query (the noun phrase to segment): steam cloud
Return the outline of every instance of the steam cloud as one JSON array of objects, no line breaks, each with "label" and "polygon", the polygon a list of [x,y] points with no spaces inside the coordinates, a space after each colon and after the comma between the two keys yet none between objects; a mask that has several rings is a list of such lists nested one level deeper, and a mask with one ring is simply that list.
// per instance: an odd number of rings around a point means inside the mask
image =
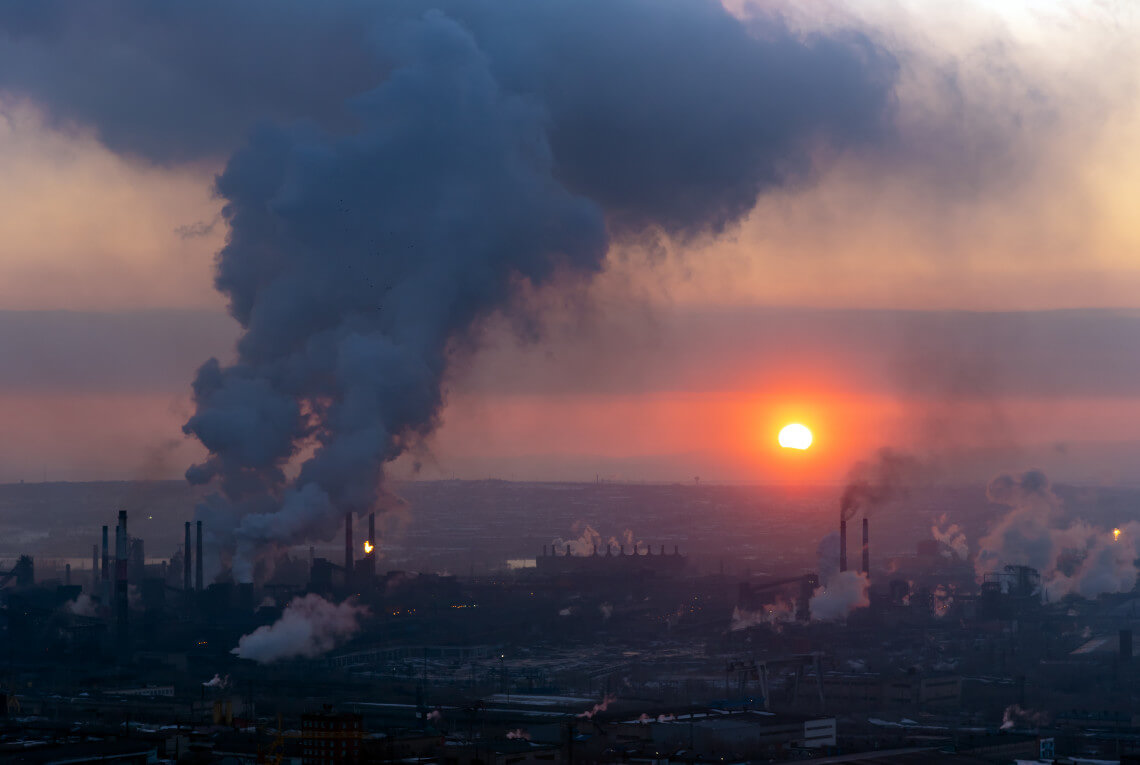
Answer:
[{"label": "steam cloud", "polygon": [[285,659],[301,657],[312,658],[323,654],[355,635],[360,630],[359,619],[367,613],[367,609],[347,601],[335,605],[314,593],[293,599],[287,606],[280,619],[272,625],[266,625],[240,638],[238,646],[231,652],[237,656],[265,664]]},{"label": "steam cloud", "polygon": [[869,579],[864,573],[850,570],[837,573],[816,590],[810,601],[811,618],[823,621],[832,621],[845,618],[850,612],[858,608],[863,608],[869,606]]},{"label": "steam cloud", "polygon": [[86,593],[81,593],[73,601],[68,601],[65,605],[65,610],[69,613],[74,615],[90,617],[96,616],[98,611],[97,603]]},{"label": "steam cloud", "polygon": [[1120,527],[1120,538],[1115,540],[1111,530],[1094,527],[1081,520],[1067,521],[1064,516],[1062,502],[1053,491],[1047,476],[1039,470],[1031,470],[1019,475],[1003,474],[993,478],[987,489],[987,496],[992,502],[1007,505],[1009,509],[980,541],[975,564],[978,577],[1009,565],[1026,565],[1038,569],[1052,598],[1072,593],[1092,598],[1101,593],[1125,592],[1135,587],[1137,574],[1136,561],[1140,556],[1140,522],[1133,521]]},{"label": "steam cloud", "polygon": [[595,705],[590,709],[576,715],[576,717],[586,719],[591,719],[596,715],[607,710],[609,705],[617,700],[616,696],[610,694],[606,694],[601,702]]},{"label": "steam cloud", "polygon": [[[682,242],[719,233],[740,219],[766,190],[812,177],[816,157],[834,150],[877,144],[890,135],[897,61],[856,31],[800,36],[775,17],[735,18],[717,0],[589,0],[369,3],[341,0],[319,4],[209,1],[158,8],[129,0],[108,4],[63,1],[1,9],[0,90],[31,96],[56,121],[89,125],[111,149],[164,163],[230,157],[216,184],[229,234],[217,260],[216,284],[243,330],[234,364],[208,360],[193,381],[195,412],[183,428],[210,452],[186,477],[218,490],[197,512],[239,581],[252,581],[256,562],[281,546],[331,537],[342,513],[383,510],[383,466],[427,437],[437,426],[452,360],[474,349],[482,322],[496,313],[529,324],[518,297],[564,281],[587,280],[602,269],[611,243],[664,234]],[[85,72],[81,98],[76,96],[74,71]]]}]

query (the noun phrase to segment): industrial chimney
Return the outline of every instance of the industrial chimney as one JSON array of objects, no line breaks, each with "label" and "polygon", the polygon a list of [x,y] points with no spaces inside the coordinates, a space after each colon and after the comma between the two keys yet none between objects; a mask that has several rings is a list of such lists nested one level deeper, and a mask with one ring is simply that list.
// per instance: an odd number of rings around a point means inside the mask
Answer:
[{"label": "industrial chimney", "polygon": [[129,603],[127,570],[128,572],[128,548],[127,515],[126,510],[120,510],[118,516],[118,523],[116,530],[115,601],[115,623],[116,639],[121,649],[125,648],[128,643],[128,631]]},{"label": "industrial chimney", "polygon": [[109,563],[109,530],[107,525],[102,525],[102,547],[101,570],[100,577],[101,581],[105,583],[109,581],[110,576]]},{"label": "industrial chimney", "polygon": [[368,544],[367,548],[368,572],[370,577],[374,578],[376,574],[376,568],[375,547],[376,543],[375,532],[375,512],[370,512],[368,518],[368,536],[367,540]]},{"label": "industrial chimney", "polygon": [[184,591],[189,591],[191,588],[191,524],[188,520],[185,524],[184,547],[183,573],[184,585]]},{"label": "industrial chimney", "polygon": [[351,588],[352,576],[352,569],[354,565],[353,537],[352,528],[353,518],[351,512],[345,513],[345,548],[344,579],[346,590]]},{"label": "industrial chimney", "polygon": [[203,545],[202,522],[203,521],[196,521],[196,539],[195,562],[195,587],[197,591],[203,591]]},{"label": "industrial chimney", "polygon": [[862,520],[862,572],[869,576],[869,524],[868,520],[865,516]]},{"label": "industrial chimney", "polygon": [[846,519],[841,517],[840,528],[840,550],[839,571],[844,573],[847,569],[847,523]]}]

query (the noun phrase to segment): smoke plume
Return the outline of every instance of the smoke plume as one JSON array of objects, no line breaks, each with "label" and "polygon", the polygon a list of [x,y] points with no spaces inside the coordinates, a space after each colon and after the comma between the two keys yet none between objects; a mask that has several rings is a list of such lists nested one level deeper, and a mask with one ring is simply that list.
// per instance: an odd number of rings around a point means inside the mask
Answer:
[{"label": "smoke plume", "polygon": [[810,174],[814,150],[821,142],[842,147],[880,137],[895,70],[894,62],[860,37],[798,39],[776,21],[757,21],[753,32],[712,0],[690,0],[665,7],[642,0],[430,6],[386,24],[374,43],[383,71],[335,107],[345,121],[322,119],[258,127],[216,180],[230,234],[218,258],[217,284],[244,330],[235,363],[206,362],[193,384],[196,411],[184,427],[211,455],[186,473],[191,483],[216,485],[218,492],[199,511],[231,550],[234,577],[249,582],[257,557],[279,546],[328,537],[341,514],[383,509],[383,467],[437,427],[450,363],[475,347],[483,320],[496,314],[520,315],[519,292],[591,277],[602,269],[610,241],[657,231],[681,240],[719,232],[745,214],[764,190]]},{"label": "smoke plume", "polygon": [[865,573],[849,570],[837,573],[816,590],[810,601],[811,618],[823,621],[843,620],[852,610],[869,606],[869,580]]},{"label": "smoke plume", "polygon": [[607,710],[609,705],[617,700],[615,695],[606,694],[601,702],[595,705],[590,709],[576,715],[578,718],[591,719],[596,715]]},{"label": "smoke plume", "polygon": [[[942,543],[949,552],[954,554],[959,560],[966,561],[969,556],[969,548],[965,533],[959,525],[954,523],[949,523],[944,513],[938,520],[938,524],[932,525],[931,532],[933,538]],[[947,553],[943,553],[945,557],[949,557]]]},{"label": "smoke plume", "polygon": [[74,615],[90,617],[96,616],[98,611],[97,604],[87,593],[81,593],[74,600],[66,602],[65,607],[67,612]]},{"label": "smoke plume", "polygon": [[879,451],[874,461],[857,463],[851,470],[840,501],[841,518],[849,520],[861,511],[865,515],[875,508],[902,497],[910,487],[922,474],[922,463],[914,457],[884,447]]},{"label": "smoke plume", "polygon": [[238,646],[231,652],[237,656],[264,664],[281,660],[300,657],[311,658],[319,656],[354,636],[360,630],[359,619],[368,613],[366,609],[348,601],[336,605],[315,594],[309,594],[295,599],[288,604],[279,620],[271,625],[261,626],[253,632],[240,638]]},{"label": "smoke plume", "polygon": [[1026,565],[1038,570],[1052,598],[1074,593],[1086,597],[1094,597],[1102,593],[1125,592],[1135,587],[1137,574],[1136,562],[1140,555],[1140,522],[1133,521],[1120,527],[1118,536],[1113,530],[1095,527],[1081,520],[1066,519],[1061,499],[1054,493],[1047,477],[1040,470],[1031,470],[1019,475],[1003,474],[993,478],[987,489],[987,497],[991,502],[1007,505],[1009,509],[980,541],[975,566],[979,578],[988,572],[999,571],[1007,565]]},{"label": "smoke plume", "polygon": [[202,683],[203,687],[212,688],[225,689],[229,684],[229,674],[223,677],[217,673],[209,680]]}]

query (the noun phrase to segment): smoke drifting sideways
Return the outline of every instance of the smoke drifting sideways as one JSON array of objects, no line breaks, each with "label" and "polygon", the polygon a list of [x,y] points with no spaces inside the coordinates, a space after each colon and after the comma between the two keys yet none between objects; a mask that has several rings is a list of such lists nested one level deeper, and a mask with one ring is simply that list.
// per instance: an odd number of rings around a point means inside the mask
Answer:
[{"label": "smoke drifting sideways", "polygon": [[[24,11],[1,10],[0,87],[32,98],[59,121],[91,125],[107,146],[162,163],[230,156],[215,185],[230,233],[217,258],[216,284],[242,329],[235,363],[205,362],[192,385],[196,410],[183,429],[207,447],[209,458],[187,471],[189,481],[218,489],[197,512],[239,581],[253,581],[255,564],[283,546],[331,538],[343,513],[383,510],[383,465],[421,443],[438,425],[452,362],[475,350],[483,321],[502,314],[524,327],[536,325],[519,295],[569,282],[584,282],[603,269],[611,243],[663,235],[680,242],[718,234],[741,219],[765,191],[811,180],[818,158],[845,149],[889,144],[899,64],[857,31],[800,36],[775,17],[734,18],[717,0],[582,0],[457,2],[201,3],[158,8],[128,1],[103,7],[63,0]],[[73,88],[76,69],[89,73],[81,95]]]},{"label": "smoke drifting sideways", "polygon": [[987,498],[992,502],[1008,506],[1008,510],[979,542],[974,568],[980,580],[987,572],[1000,571],[1005,565],[1027,565],[1039,571],[1050,598],[1055,600],[1070,593],[1092,598],[1100,594],[1130,591],[1136,585],[1137,571],[1136,562],[1140,557],[1140,522],[1133,521],[1121,526],[1118,538],[1112,530],[1094,527],[1083,521],[1066,519],[1062,502],[1054,492],[1046,475],[1038,470],[1031,470],[1018,475],[1003,474],[994,478],[987,488]]},{"label": "smoke drifting sideways", "polygon": [[865,516],[876,508],[903,497],[912,485],[921,479],[924,471],[923,463],[913,456],[887,448],[878,451],[874,460],[857,462],[849,472],[848,480],[840,500],[841,519],[849,520],[860,512]]},{"label": "smoke drifting sideways", "polygon": [[[449,363],[474,348],[483,319],[515,310],[518,290],[591,277],[603,268],[611,236],[635,236],[653,228],[681,238],[717,232],[749,210],[758,194],[810,166],[811,141],[865,138],[887,108],[890,64],[859,41],[796,41],[774,27],[777,39],[754,37],[713,3],[688,2],[667,10],[649,3],[552,5],[547,11],[569,13],[562,25],[532,10],[519,16],[517,35],[538,37],[521,52],[522,39],[480,39],[461,22],[436,11],[388,30],[392,70],[380,84],[350,100],[358,131],[336,136],[307,124],[261,128],[231,160],[217,183],[232,233],[219,257],[217,282],[243,328],[237,363],[224,367],[213,359],[202,367],[193,386],[197,410],[184,427],[210,450],[210,458],[186,473],[191,483],[215,483],[220,490],[199,512],[216,529],[232,529],[233,575],[251,582],[256,558],[280,546],[330,537],[337,517],[381,508],[383,466],[431,433],[439,421]],[[540,39],[568,56],[566,35],[576,33],[581,60],[544,59]],[[593,12],[619,24],[603,36],[578,17]],[[290,481],[284,468],[301,452],[311,453]],[[792,72],[796,87],[778,81]],[[550,79],[523,76],[532,69]]]},{"label": "smoke drifting sideways", "polygon": [[272,624],[260,627],[253,632],[240,638],[238,646],[231,651],[235,656],[264,664],[294,658],[312,658],[322,655],[348,640],[360,631],[360,619],[368,614],[367,609],[350,601],[334,604],[315,594],[309,594],[294,599],[288,604],[279,620]]}]

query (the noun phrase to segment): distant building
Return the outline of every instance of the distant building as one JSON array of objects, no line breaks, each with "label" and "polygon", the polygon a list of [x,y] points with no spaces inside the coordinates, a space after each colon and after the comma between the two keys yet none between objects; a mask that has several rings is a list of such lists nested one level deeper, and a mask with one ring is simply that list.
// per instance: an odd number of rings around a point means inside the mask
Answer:
[{"label": "distant building", "polygon": [[666,553],[664,545],[655,553],[652,546],[637,547],[628,553],[623,545],[616,550],[608,544],[603,551],[595,547],[589,555],[573,555],[568,547],[561,550],[556,546],[551,546],[549,555],[545,546],[542,556],[536,559],[536,569],[540,576],[676,576],[686,567],[686,557],[680,554],[675,546],[671,553]]},{"label": "distant building", "polygon": [[[912,673],[900,675],[884,675],[869,673],[839,673],[830,672],[822,674],[822,691],[827,704],[846,708],[857,707],[944,707],[959,704],[961,700],[962,679],[959,675],[948,673]],[[816,690],[816,685],[810,677],[808,682],[801,684],[802,701],[808,702]]]},{"label": "distant building", "polygon": [[332,712],[330,708],[318,713],[306,714],[302,716],[302,762],[306,765],[343,765],[347,763],[358,763],[361,758],[361,745],[363,738],[362,716],[357,714]]}]

